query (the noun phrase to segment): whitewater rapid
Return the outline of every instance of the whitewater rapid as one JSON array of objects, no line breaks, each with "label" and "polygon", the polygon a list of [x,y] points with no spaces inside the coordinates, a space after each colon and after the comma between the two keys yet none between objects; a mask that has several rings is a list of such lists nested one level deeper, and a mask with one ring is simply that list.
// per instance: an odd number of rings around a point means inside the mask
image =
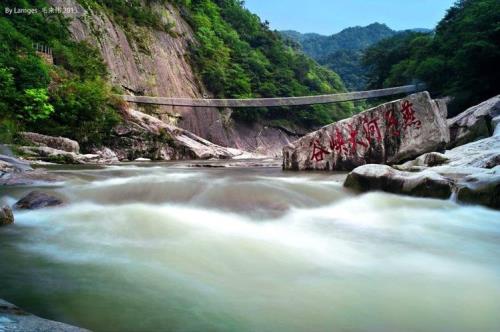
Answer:
[{"label": "whitewater rapid", "polygon": [[[458,205],[451,201],[411,198],[379,193],[356,195],[342,188],[340,175],[284,173],[278,168],[193,169],[179,164],[158,164],[151,166],[114,166],[101,169],[60,169],[53,172],[65,178],[64,182],[42,188],[63,197],[67,203],[64,207],[16,213],[16,224],[0,229],[0,296],[44,317],[63,321],[98,331],[494,331],[500,330],[500,213],[483,207]],[[11,203],[33,188],[0,188]]]}]

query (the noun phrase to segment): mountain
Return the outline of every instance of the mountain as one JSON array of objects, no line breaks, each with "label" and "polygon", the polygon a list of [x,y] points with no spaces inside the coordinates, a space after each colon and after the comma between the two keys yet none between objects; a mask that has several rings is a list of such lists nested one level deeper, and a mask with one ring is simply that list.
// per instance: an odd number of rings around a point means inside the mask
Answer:
[{"label": "mountain", "polygon": [[363,59],[368,69],[367,74],[370,89],[406,84],[417,81],[426,83],[428,90],[435,96],[451,98],[448,108],[448,115],[453,116],[499,93],[500,79],[500,31],[499,27],[500,17],[500,2],[496,0],[462,0],[456,2],[437,25],[433,33],[408,32],[383,40],[367,49]]},{"label": "mountain", "polygon": [[[314,33],[309,33],[303,34],[293,30],[281,31],[281,34],[287,39],[295,43],[307,54],[324,66],[334,71],[340,75],[349,90],[361,90],[365,88],[366,82],[365,70],[361,63],[361,58],[365,49],[382,40],[403,32],[390,29],[386,24],[374,23],[364,27],[357,26],[347,28],[336,34],[326,36]],[[429,33],[430,29],[417,28],[410,31]]]},{"label": "mountain", "polygon": [[364,49],[382,39],[390,37],[398,33],[384,24],[374,23],[364,27],[357,26],[347,28],[336,34],[326,36],[314,33],[308,33],[304,34],[294,31],[280,31],[284,36],[300,44],[305,53],[317,60],[328,56],[337,51],[353,50],[355,51]]},{"label": "mountain", "polygon": [[[291,48],[277,32],[273,31],[257,16],[245,9],[240,0],[210,0],[198,1],[176,0],[64,0],[8,0],[9,8],[33,8],[34,15],[1,15],[0,23],[0,141],[9,142],[17,131],[36,131],[43,134],[68,137],[79,141],[84,152],[106,144],[110,134],[123,120],[122,108],[129,107],[114,94],[133,94],[156,96],[195,98],[213,97],[239,98],[314,95],[347,91],[336,73],[321,66],[308,56]],[[178,107],[143,107],[139,110],[221,145],[266,153],[271,145],[278,151],[293,138],[286,133],[320,126],[351,115],[355,111],[352,103],[289,108],[230,109]],[[62,3],[72,11],[49,13],[45,8],[60,8]]]}]

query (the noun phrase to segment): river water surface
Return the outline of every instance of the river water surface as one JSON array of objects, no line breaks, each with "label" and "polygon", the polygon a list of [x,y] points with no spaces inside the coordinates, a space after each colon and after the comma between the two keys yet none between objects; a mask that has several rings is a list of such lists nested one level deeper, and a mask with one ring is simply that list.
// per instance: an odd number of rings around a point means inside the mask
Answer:
[{"label": "river water surface", "polygon": [[[43,317],[71,323],[97,331],[478,331],[500,331],[500,213],[477,206],[460,206],[450,201],[411,198],[379,193],[355,195],[342,189],[339,175],[283,173],[279,168],[193,168],[181,163],[114,166],[100,169],[67,168],[52,170],[66,180],[41,189],[64,197],[67,203],[64,207],[15,213],[16,224],[0,229],[0,297]],[[35,187],[3,188],[0,192],[12,203]]]}]

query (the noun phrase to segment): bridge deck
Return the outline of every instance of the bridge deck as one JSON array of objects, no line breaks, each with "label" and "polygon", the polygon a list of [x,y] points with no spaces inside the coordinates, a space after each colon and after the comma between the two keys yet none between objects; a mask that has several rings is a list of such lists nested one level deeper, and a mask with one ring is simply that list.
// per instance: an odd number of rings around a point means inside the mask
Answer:
[{"label": "bridge deck", "polygon": [[238,99],[201,99],[179,98],[162,97],[140,96],[122,95],[123,99],[128,102],[142,104],[148,104],[193,107],[226,107],[230,108],[253,107],[263,107],[296,106],[334,103],[348,101],[360,100],[388,96],[392,95],[412,93],[424,90],[424,85],[408,85],[404,86],[383,89],[324,95],[296,97],[260,98]]}]

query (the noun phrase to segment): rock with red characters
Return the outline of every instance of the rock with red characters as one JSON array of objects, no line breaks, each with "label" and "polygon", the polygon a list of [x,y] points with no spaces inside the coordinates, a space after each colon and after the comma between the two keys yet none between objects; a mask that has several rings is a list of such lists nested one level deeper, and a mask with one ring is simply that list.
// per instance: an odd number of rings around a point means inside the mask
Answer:
[{"label": "rock with red characters", "polygon": [[283,149],[283,169],[288,170],[317,170],[346,171],[365,164],[392,164],[414,158],[424,153],[443,150],[449,140],[449,133],[446,122],[439,110],[437,103],[431,99],[427,92],[413,94],[402,99],[383,104],[358,114],[350,118],[328,125],[290,144]]}]

